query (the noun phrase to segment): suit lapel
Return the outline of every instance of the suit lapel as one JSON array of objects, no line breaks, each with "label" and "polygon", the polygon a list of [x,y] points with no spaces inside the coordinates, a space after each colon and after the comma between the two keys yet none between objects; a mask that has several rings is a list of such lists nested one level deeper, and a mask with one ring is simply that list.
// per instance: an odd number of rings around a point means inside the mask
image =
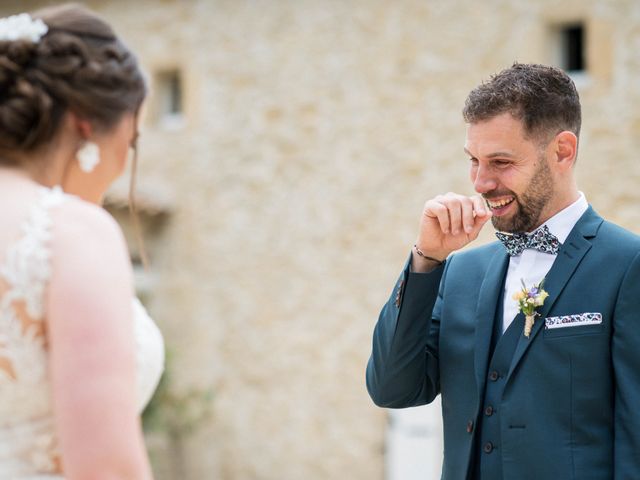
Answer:
[{"label": "suit lapel", "polygon": [[482,398],[486,377],[486,373],[489,360],[490,347],[498,299],[502,292],[509,260],[506,250],[499,244],[490,262],[481,285],[476,310],[475,350],[474,355],[474,366],[479,399]]},{"label": "suit lapel", "polygon": [[543,288],[550,294],[539,311],[539,315],[535,321],[529,338],[521,334],[505,381],[508,382],[511,376],[526,352],[544,325],[544,320],[562,292],[584,256],[592,246],[590,239],[594,237],[603,220],[590,206],[574,227],[559,251],[556,259],[545,279]]}]

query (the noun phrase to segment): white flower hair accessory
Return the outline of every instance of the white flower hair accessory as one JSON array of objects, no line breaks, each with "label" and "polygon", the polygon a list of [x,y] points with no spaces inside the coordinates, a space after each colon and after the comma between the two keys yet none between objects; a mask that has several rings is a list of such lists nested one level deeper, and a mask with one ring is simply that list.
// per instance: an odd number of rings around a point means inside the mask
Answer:
[{"label": "white flower hair accessory", "polygon": [[33,19],[28,13],[22,13],[4,18],[0,18],[0,41],[6,41],[27,40],[37,44],[43,36],[48,32],[48,26],[40,19]]}]

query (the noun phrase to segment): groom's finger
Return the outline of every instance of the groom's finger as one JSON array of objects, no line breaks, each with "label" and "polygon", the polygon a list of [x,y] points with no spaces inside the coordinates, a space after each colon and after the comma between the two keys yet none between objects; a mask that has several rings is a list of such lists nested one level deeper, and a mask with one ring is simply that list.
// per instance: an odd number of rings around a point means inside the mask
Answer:
[{"label": "groom's finger", "polygon": [[468,197],[461,197],[460,202],[462,210],[462,218],[464,230],[467,234],[471,232],[473,228],[475,222],[474,217],[474,212],[475,208],[474,203],[472,198]]},{"label": "groom's finger", "polygon": [[484,215],[477,214],[475,220],[472,232],[469,234],[472,239],[476,239],[480,231],[489,220],[492,216],[492,212],[486,208],[484,210]]},{"label": "groom's finger", "polygon": [[476,215],[476,217],[484,217],[488,212],[489,211],[483,198],[479,196],[472,196],[471,199],[473,203],[474,208],[474,212]]},{"label": "groom's finger", "polygon": [[449,213],[447,207],[443,204],[436,200],[432,200],[427,203],[425,209],[425,214],[429,217],[437,217],[440,228],[443,234],[447,234],[449,232],[450,224]]},{"label": "groom's finger", "polygon": [[460,202],[457,198],[447,198],[447,207],[448,207],[451,224],[451,233],[454,235],[458,235],[463,228],[462,225],[462,210]]}]

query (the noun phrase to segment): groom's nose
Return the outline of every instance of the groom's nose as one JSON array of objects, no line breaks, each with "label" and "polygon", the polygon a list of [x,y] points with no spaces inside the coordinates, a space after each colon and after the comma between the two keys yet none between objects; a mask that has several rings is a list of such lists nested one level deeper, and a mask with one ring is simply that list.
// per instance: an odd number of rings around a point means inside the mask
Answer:
[{"label": "groom's nose", "polygon": [[494,176],[486,166],[479,165],[472,176],[472,180],[474,187],[475,191],[479,194],[485,194],[492,191],[496,189],[497,185],[497,182]]}]

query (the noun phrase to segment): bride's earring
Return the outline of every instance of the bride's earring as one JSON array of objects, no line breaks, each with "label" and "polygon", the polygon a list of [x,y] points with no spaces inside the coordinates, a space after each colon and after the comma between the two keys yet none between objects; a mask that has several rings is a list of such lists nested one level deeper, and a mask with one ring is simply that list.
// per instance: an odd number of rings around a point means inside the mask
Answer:
[{"label": "bride's earring", "polygon": [[93,142],[87,141],[77,152],[76,157],[78,161],[80,168],[84,172],[89,173],[93,171],[100,161],[100,151],[98,145]]}]

